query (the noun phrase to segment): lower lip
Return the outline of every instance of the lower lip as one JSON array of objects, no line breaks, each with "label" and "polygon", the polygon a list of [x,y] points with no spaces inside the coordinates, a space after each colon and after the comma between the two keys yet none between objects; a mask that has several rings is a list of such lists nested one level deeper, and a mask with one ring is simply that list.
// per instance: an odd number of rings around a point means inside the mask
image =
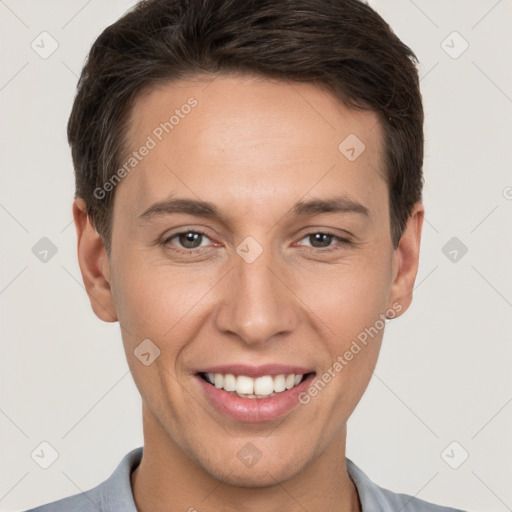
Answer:
[{"label": "lower lip", "polygon": [[275,420],[281,417],[293,409],[296,405],[300,404],[298,397],[300,393],[307,390],[315,376],[311,374],[298,385],[294,387],[267,398],[258,398],[250,399],[233,395],[206,382],[198,374],[196,377],[203,391],[217,409],[219,411],[230,418],[235,420],[250,423],[257,423]]}]

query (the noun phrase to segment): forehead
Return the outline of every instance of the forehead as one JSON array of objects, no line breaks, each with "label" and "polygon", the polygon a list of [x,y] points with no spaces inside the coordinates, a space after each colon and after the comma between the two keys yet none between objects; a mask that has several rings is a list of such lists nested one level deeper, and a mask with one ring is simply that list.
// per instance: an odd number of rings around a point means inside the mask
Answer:
[{"label": "forehead", "polygon": [[355,197],[359,202],[368,203],[371,209],[380,208],[378,201],[387,198],[383,166],[381,125],[375,112],[349,110],[331,93],[313,84],[271,80],[257,77],[204,76],[191,80],[177,81],[150,89],[138,97],[132,110],[126,144],[128,151],[122,163],[132,160],[133,165],[118,187],[116,194],[128,201],[133,211],[140,213],[152,203],[177,194],[228,204],[233,211],[239,206],[248,214],[251,207],[260,208],[277,196],[297,200],[306,195],[330,194],[335,190]]}]

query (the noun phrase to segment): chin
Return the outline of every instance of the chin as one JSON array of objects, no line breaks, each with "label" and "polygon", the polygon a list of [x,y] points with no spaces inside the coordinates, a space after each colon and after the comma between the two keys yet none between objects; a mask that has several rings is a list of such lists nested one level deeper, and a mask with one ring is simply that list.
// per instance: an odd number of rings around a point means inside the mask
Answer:
[{"label": "chin", "polygon": [[274,486],[285,482],[293,478],[305,470],[313,461],[298,456],[294,460],[290,460],[289,451],[284,455],[275,453],[276,457],[274,460],[267,460],[265,455],[255,463],[248,467],[236,457],[225,456],[214,460],[210,457],[205,460],[196,460],[196,464],[200,466],[207,473],[216,480],[230,486],[245,488],[262,488]]},{"label": "chin", "polygon": [[278,465],[273,465],[268,467],[262,466],[258,469],[255,467],[249,468],[245,468],[240,465],[234,464],[227,473],[225,468],[216,472],[212,467],[209,472],[208,468],[204,468],[218,481],[230,486],[244,488],[260,488],[271,487],[285,482],[295,476],[296,472]]}]

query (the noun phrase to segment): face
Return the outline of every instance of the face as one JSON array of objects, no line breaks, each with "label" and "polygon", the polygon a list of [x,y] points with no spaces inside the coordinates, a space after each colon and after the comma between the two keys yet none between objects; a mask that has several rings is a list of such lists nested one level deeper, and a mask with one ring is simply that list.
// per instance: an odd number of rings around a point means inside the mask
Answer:
[{"label": "face", "polygon": [[[156,88],[138,98],[134,106],[127,140],[129,152],[138,151],[128,173],[116,187],[111,256],[99,266],[106,285],[88,286],[96,313],[105,320],[119,319],[129,366],[144,403],[145,433],[182,452],[201,469],[223,482],[246,486],[260,486],[288,479],[320,460],[344,434],[347,421],[369,382],[381,344],[385,315],[397,316],[407,309],[416,269],[421,223],[419,214],[409,223],[398,250],[393,250],[390,233],[388,191],[383,169],[384,151],[381,126],[375,113],[349,110],[328,92],[310,84],[294,84],[251,77],[221,77],[172,83]],[[262,462],[242,464],[254,456]]]}]

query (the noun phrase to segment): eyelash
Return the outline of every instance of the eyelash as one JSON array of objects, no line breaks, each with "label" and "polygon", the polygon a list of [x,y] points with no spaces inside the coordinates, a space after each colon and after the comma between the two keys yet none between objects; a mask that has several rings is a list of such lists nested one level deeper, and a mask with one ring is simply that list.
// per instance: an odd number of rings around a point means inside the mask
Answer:
[{"label": "eyelash", "polygon": [[301,240],[316,234],[320,234],[330,236],[336,243],[325,248],[318,248],[307,246],[309,250],[315,252],[328,253],[338,251],[342,248],[348,247],[352,245],[352,241],[347,238],[343,238],[328,231],[314,231],[308,233],[303,236]]},{"label": "eyelash", "polygon": [[[323,248],[317,248],[308,246],[307,252],[328,253],[336,251],[343,247],[347,247],[352,245],[352,241],[334,234],[328,231],[313,231],[305,234],[301,239],[302,240],[313,235],[318,234],[326,235],[332,237],[337,243],[337,244]],[[176,233],[162,240],[159,244],[165,247],[169,247],[171,240],[182,235],[192,233],[200,235],[203,237],[209,238],[205,232],[196,230],[189,230]],[[191,249],[185,249],[174,247],[171,250],[180,254],[191,255],[199,255],[209,248],[206,247],[202,247]]]},{"label": "eyelash", "polygon": [[[189,231],[184,231],[176,233],[164,239],[160,244],[167,248],[170,246],[170,240],[171,240],[182,235],[191,233],[198,234],[204,237],[209,238],[205,232],[196,230],[187,230]],[[201,254],[205,251],[206,247],[202,247],[193,249],[181,249],[177,247],[174,247],[170,249],[178,254],[191,255],[197,255]]]}]

